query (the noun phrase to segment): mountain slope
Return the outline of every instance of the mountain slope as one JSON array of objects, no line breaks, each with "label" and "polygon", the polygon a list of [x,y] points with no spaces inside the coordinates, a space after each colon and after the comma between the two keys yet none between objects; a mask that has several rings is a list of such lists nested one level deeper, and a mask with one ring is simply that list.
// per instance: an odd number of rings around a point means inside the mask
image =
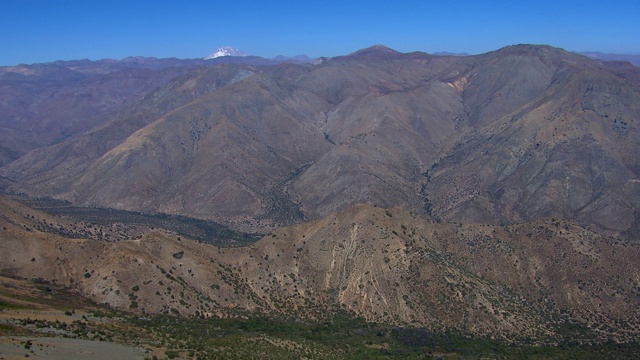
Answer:
[{"label": "mountain slope", "polygon": [[0,141],[5,147],[22,155],[33,149],[60,142],[102,124],[124,107],[129,106],[141,100],[144,95],[187,71],[184,67],[139,68],[116,62],[88,62],[77,61],[0,68],[0,125]]},{"label": "mountain slope", "polygon": [[30,193],[51,194],[68,191],[68,184],[82,174],[87,166],[123,141],[134,132],[156,120],[164,114],[224,85],[239,81],[253,74],[252,68],[240,65],[230,65],[222,67],[213,67],[201,68],[191,72],[187,75],[178,77],[165,86],[145,95],[143,100],[121,110],[106,122],[74,138],[49,146],[36,149],[3,168],[10,178],[20,181],[16,186],[21,186]]},{"label": "mountain slope", "polygon": [[[388,210],[366,206],[357,206],[345,212],[316,221],[278,230],[248,248],[220,248],[183,239],[159,230],[143,234],[137,239],[113,243],[65,238],[39,230],[44,215],[3,198],[0,207],[0,226],[4,251],[0,256],[0,272],[5,276],[36,278],[69,286],[79,293],[117,308],[138,311],[188,314],[231,315],[240,310],[293,317],[298,319],[321,318],[339,309],[347,309],[369,320],[405,326],[421,326],[438,331],[453,329],[470,334],[524,340],[546,341],[567,338],[577,341],[628,341],[637,337],[638,295],[638,245],[595,234],[574,224],[554,220],[504,227],[434,223],[398,209]],[[48,217],[47,221],[60,223],[59,219]]]},{"label": "mountain slope", "polygon": [[[319,64],[263,66],[237,81],[223,82],[212,91],[193,91],[182,97],[180,90],[189,83],[207,84],[202,74],[212,70],[199,69],[153,93],[164,99],[182,99],[174,102],[142,102],[152,113],[123,133],[116,130],[137,117],[121,117],[102,127],[119,135],[105,134],[105,143],[76,167],[73,152],[82,154],[92,142],[66,142],[33,152],[0,169],[0,174],[13,182],[7,187],[12,191],[66,199],[82,204],[138,210],[169,212],[210,219],[251,231],[263,231],[308,219],[316,219],[361,203],[390,207],[397,206],[441,220],[501,224],[555,217],[576,221],[598,231],[626,232],[629,239],[637,235],[640,203],[640,167],[635,155],[640,139],[637,122],[640,117],[640,70],[596,61],[549,46],[517,45],[482,55],[462,57],[432,56],[422,53],[403,54],[378,45],[347,56],[325,59]],[[230,76],[240,65],[221,65],[217,70]],[[130,113],[141,116],[135,106]]]},{"label": "mountain slope", "polygon": [[[92,160],[91,166],[82,169],[81,180],[74,177],[54,175],[62,184],[53,189],[38,186],[45,195],[59,196],[65,188],[72,192],[62,196],[77,202],[116,207],[185,213],[229,222],[241,215],[250,220],[265,214],[267,227],[270,223],[283,224],[291,214],[299,220],[304,216],[295,215],[295,207],[286,191],[291,176],[299,174],[304,168],[323,156],[332,147],[348,149],[349,145],[334,143],[363,135],[361,125],[368,120],[351,108],[350,103],[361,102],[360,108],[365,107],[381,91],[400,91],[400,87],[385,68],[374,67],[351,74],[339,64],[318,70],[308,66],[282,65],[260,76],[249,78],[231,87],[223,87],[210,96],[206,95],[169,113],[112,149],[102,160]],[[451,96],[447,87],[435,85],[433,90],[416,88],[417,95],[408,101],[418,107],[412,112],[400,111],[399,115],[392,113],[378,132],[383,133],[388,125],[396,127],[393,117],[402,116],[409,127],[420,126],[424,135],[429,122],[433,122],[444,106],[421,106],[418,98],[430,91],[443,97]],[[16,179],[15,189],[32,192],[42,180],[50,183],[50,176],[45,177],[29,165],[33,158],[26,157],[5,168],[7,176]],[[139,158],[140,163],[153,164],[159,160],[170,163],[161,166],[156,163],[156,173],[162,172],[163,184],[152,181],[138,185],[148,187],[141,196],[128,196],[131,182],[144,176],[147,167],[132,167],[129,159]],[[338,81],[347,73],[343,94],[318,94],[318,88],[330,81]],[[426,153],[418,135],[412,135],[406,152]],[[381,76],[387,83],[383,89],[362,89],[362,83],[375,84]],[[126,193],[112,194],[93,179],[99,179]],[[336,102],[345,104],[344,110],[331,115],[336,120],[329,123],[327,119]],[[124,154],[124,149],[132,150],[125,160],[116,163],[118,170],[112,167],[116,154]],[[145,141],[150,145],[163,147],[162,156],[155,150],[149,152],[141,147]],[[361,119],[349,129],[343,129],[344,124],[357,117]],[[193,196],[197,192],[212,193],[207,199]],[[152,194],[166,194],[165,198],[158,198],[151,203]],[[193,189],[192,194],[177,194],[185,188]],[[325,209],[312,210],[308,214],[328,213]],[[442,126],[451,134],[452,124]],[[416,114],[420,107],[426,110],[424,114]],[[189,197],[188,203],[175,196]],[[100,168],[111,169],[110,175]],[[212,174],[214,180],[201,174]],[[382,144],[395,153],[395,148]],[[112,176],[126,173],[129,177]],[[27,178],[29,173],[35,173],[32,179]],[[173,192],[166,186],[176,186]],[[194,158],[187,162],[183,156]],[[392,155],[399,159],[405,155]],[[393,132],[404,131],[401,127]],[[194,165],[193,170],[184,168]]]},{"label": "mountain slope", "polygon": [[593,63],[582,61],[580,63],[559,67],[550,84],[527,104],[470,134],[429,172],[433,181],[426,188],[432,194],[435,213],[447,220],[493,222],[526,221],[543,217],[556,217],[572,219],[604,229],[619,231],[633,229],[638,214],[640,194],[640,169],[634,153],[640,138],[637,121],[640,110],[637,100],[640,95],[638,84],[598,68]]}]

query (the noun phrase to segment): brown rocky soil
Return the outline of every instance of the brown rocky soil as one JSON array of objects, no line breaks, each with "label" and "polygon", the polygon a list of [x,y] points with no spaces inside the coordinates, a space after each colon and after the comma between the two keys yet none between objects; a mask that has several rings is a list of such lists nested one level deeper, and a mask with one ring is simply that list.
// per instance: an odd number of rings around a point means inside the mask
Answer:
[{"label": "brown rocky soil", "polygon": [[408,326],[423,326],[436,330],[454,329],[477,335],[516,339],[564,336],[576,326],[597,338],[625,341],[638,335],[638,245],[617,238],[600,235],[573,223],[552,219],[503,227],[484,225],[438,224],[400,209],[383,209],[362,205],[324,219],[277,230],[251,246],[243,248],[219,248],[158,231],[142,234],[139,239],[109,243],[92,240],[71,239],[33,230],[34,220],[42,214],[3,198],[0,233],[5,251],[0,256],[0,270],[6,276],[45,281],[63,286],[98,303],[126,311],[209,316],[237,316],[248,310],[294,318],[320,319],[339,309],[349,310],[371,321]]}]

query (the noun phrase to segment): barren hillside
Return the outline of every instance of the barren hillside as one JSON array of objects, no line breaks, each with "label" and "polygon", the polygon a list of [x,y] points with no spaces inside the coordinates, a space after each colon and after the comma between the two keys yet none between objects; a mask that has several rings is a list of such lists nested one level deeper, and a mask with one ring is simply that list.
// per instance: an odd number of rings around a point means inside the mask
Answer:
[{"label": "barren hillside", "polygon": [[640,166],[637,161],[640,88],[638,68],[605,63],[548,46],[515,45],[475,57],[432,56],[424,53],[403,54],[378,45],[347,56],[325,59],[317,64],[286,64],[257,66],[222,64],[198,67],[126,106],[97,128],[54,145],[36,149],[11,162],[18,154],[3,150],[6,165],[0,169],[4,187],[9,191],[70,200],[76,204],[186,215],[220,222],[245,231],[265,231],[311,219],[317,219],[362,203],[386,207],[397,207],[446,221],[473,222],[497,225],[555,217],[577,222],[593,230],[625,234],[628,239],[637,239],[640,190]]},{"label": "barren hillside", "polygon": [[115,242],[64,238],[38,229],[41,220],[65,223],[9,200],[2,199],[1,234],[4,250],[0,258],[0,270],[4,276],[43,280],[67,286],[97,302],[128,311],[190,315],[229,316],[241,310],[304,319],[321,319],[340,309],[349,310],[371,321],[404,326],[422,326],[436,331],[453,330],[514,340],[574,338],[581,341],[608,339],[627,341],[638,335],[638,245],[594,233],[575,224],[553,219],[504,227],[482,225],[438,224],[400,209],[387,210],[363,205],[317,221],[277,230],[248,248],[220,248],[186,239],[161,231],[143,233],[138,239]]}]

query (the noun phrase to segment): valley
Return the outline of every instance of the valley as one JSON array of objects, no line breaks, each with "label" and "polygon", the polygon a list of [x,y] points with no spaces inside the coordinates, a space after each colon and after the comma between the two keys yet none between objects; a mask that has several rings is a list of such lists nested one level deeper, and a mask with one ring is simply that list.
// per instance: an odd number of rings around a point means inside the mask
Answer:
[{"label": "valley", "polygon": [[[158,214],[150,214],[130,211],[89,207],[77,207],[68,202],[51,199],[17,197],[17,200],[35,209],[56,217],[61,217],[73,223],[63,226],[57,225],[58,234],[70,238],[85,238],[97,240],[114,241],[130,240],[142,232],[158,228],[184,236],[194,240],[213,244],[224,247],[241,246],[246,246],[260,239],[260,234],[240,233],[232,230],[225,226],[213,222],[176,215]],[[41,230],[55,231],[54,225],[43,220],[43,225],[37,228]]]}]

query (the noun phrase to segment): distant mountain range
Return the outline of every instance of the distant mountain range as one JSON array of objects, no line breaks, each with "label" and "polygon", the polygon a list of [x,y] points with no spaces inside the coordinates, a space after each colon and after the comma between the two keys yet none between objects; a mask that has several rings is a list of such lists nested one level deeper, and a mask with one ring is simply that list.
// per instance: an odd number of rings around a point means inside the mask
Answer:
[{"label": "distant mountain range", "polygon": [[637,66],[640,66],[640,54],[616,54],[596,52],[580,52],[579,54],[586,56],[590,58],[595,59],[606,61],[626,61],[631,63]]},{"label": "distant mountain range", "polygon": [[254,57],[221,57],[210,60],[185,60],[131,59],[120,62],[76,62],[3,68],[0,79],[3,91],[1,174],[6,191],[61,198],[80,204],[134,210],[167,212],[218,221],[240,230],[261,231],[328,215],[362,202],[383,207],[399,206],[438,220],[503,224],[553,217],[568,219],[609,231],[638,233],[640,214],[639,169],[635,152],[638,142],[639,68],[598,61],[548,46],[517,45],[476,56],[435,56],[422,53],[403,53],[378,45],[339,57],[324,59],[316,65],[270,62]]},{"label": "distant mountain range", "polygon": [[[206,60],[215,59],[222,57],[245,57],[250,55],[246,53],[239,49],[227,46],[218,48],[212,53],[203,58]],[[305,55],[299,55],[291,57],[280,55],[272,59],[277,62],[305,63],[312,62],[312,59]]]}]

